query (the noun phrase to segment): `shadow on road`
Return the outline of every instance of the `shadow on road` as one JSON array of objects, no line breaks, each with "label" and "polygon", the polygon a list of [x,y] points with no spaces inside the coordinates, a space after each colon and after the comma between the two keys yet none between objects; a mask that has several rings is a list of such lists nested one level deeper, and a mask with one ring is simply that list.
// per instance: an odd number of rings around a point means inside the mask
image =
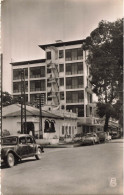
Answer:
[{"label": "shadow on road", "polygon": [[[15,166],[19,166],[17,165],[25,163],[28,162],[38,161],[35,159],[24,159],[20,161],[17,161],[19,162],[14,165]],[[1,163],[0,169],[9,169],[9,168],[5,163]]]}]

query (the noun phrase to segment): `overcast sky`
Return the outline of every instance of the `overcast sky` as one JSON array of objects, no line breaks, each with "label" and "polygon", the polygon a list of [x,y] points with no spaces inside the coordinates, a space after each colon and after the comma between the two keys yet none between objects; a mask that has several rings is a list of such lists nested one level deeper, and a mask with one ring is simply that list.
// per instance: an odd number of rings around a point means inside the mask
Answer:
[{"label": "overcast sky", "polygon": [[91,31],[95,29],[101,20],[114,21],[123,17],[123,0],[4,0],[2,3],[2,41],[3,63],[3,90],[11,93],[11,67],[10,62],[14,62],[21,61],[37,59],[45,58],[44,52],[37,45],[53,43],[56,40],[68,41],[75,40],[84,39],[89,36]]}]

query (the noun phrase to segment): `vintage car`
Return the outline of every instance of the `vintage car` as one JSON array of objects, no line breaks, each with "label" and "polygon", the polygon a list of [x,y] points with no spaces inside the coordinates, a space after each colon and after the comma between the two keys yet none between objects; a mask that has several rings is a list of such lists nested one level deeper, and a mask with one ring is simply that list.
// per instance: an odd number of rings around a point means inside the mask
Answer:
[{"label": "vintage car", "polygon": [[75,134],[72,140],[75,141],[81,141],[83,136],[83,134]]},{"label": "vintage car", "polygon": [[83,144],[93,144],[94,145],[96,143],[100,143],[99,138],[96,133],[87,133],[85,137],[82,138],[82,139]]},{"label": "vintage car", "polygon": [[99,131],[101,132],[97,132],[97,136],[99,137],[100,142],[101,142],[105,143],[106,139],[106,133],[103,131]]},{"label": "vintage car", "polygon": [[36,143],[35,138],[27,134],[17,134],[19,135],[14,135],[3,137],[2,136],[1,143],[1,161],[2,161],[7,164],[8,167],[13,167],[15,163],[16,163],[24,158],[31,157],[36,156],[34,157],[38,160],[41,159],[41,153],[44,152],[43,149],[43,147],[37,144]]}]

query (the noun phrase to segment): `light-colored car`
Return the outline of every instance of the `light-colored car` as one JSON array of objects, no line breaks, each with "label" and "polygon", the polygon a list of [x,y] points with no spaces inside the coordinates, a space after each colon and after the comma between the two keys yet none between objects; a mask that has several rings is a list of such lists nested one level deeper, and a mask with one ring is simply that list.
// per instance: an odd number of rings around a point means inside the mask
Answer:
[{"label": "light-colored car", "polygon": [[97,143],[100,143],[99,138],[96,133],[87,133],[85,137],[82,138],[83,145],[84,144],[92,144],[93,145]]},{"label": "light-colored car", "polygon": [[110,141],[112,139],[111,135],[107,134],[106,135],[106,141]]},{"label": "light-colored car", "polygon": [[75,141],[81,141],[83,136],[82,134],[75,134],[72,140]]}]

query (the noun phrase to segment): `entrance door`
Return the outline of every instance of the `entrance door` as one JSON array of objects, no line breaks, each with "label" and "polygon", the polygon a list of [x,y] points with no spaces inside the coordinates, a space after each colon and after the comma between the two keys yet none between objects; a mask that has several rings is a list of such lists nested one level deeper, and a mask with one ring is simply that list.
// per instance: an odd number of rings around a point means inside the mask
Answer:
[{"label": "entrance door", "polygon": [[30,132],[32,136],[35,136],[34,127],[34,123],[32,122],[28,122],[26,123],[27,127],[27,134],[30,134]]}]

